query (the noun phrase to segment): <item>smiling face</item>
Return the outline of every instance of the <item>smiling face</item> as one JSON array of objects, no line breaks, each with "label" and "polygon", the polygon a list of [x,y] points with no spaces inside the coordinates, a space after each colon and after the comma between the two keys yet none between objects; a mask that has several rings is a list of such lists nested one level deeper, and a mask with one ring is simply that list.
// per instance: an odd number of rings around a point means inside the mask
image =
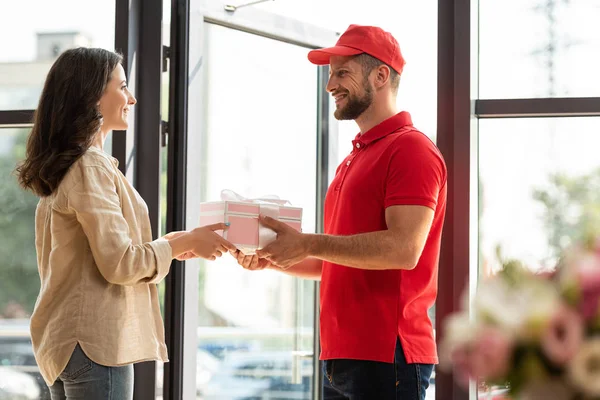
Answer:
[{"label": "smiling face", "polygon": [[128,127],[128,114],[131,108],[137,101],[127,87],[125,72],[120,63],[113,71],[111,77],[99,102],[99,110],[103,118],[101,129],[106,132],[113,130],[126,130]]},{"label": "smiling face", "polygon": [[355,120],[367,110],[373,102],[373,95],[374,89],[370,79],[370,73],[366,72],[361,64],[353,57],[332,56],[330,59],[330,74],[327,89],[335,99],[336,109],[334,113],[335,118],[339,120]]}]

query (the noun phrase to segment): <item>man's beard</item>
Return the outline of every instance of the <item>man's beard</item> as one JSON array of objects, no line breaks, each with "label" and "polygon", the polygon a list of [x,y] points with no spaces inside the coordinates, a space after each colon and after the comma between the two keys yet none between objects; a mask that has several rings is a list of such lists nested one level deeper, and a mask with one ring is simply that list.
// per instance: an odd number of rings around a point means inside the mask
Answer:
[{"label": "man's beard", "polygon": [[363,85],[364,93],[361,97],[353,96],[348,93],[346,99],[346,106],[336,109],[333,116],[338,120],[354,120],[367,110],[372,103],[373,99],[373,91],[367,80]]}]

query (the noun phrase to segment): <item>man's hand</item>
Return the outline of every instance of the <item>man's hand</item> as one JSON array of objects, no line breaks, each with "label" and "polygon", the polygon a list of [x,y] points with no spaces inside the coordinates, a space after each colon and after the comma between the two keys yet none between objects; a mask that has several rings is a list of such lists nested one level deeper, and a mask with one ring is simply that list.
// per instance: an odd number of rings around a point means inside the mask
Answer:
[{"label": "man's hand", "polygon": [[265,258],[274,265],[283,269],[286,269],[306,259],[309,255],[309,245],[308,236],[298,232],[289,226],[270,217],[260,215],[259,222],[263,225],[271,229],[277,233],[277,239],[260,250],[257,250],[256,255],[260,258]]},{"label": "man's hand", "polygon": [[256,255],[246,255],[239,250],[234,251],[230,251],[231,254],[244,269],[256,271],[257,270],[262,270],[271,267],[272,265],[269,261],[263,258],[260,258]]}]

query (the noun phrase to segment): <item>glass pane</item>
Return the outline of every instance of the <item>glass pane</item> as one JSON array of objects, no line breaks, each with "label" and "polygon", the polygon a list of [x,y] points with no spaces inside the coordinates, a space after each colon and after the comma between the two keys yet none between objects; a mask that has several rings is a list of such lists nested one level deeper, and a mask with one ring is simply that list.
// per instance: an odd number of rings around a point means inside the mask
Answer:
[{"label": "glass pane", "polygon": [[[407,63],[403,72],[398,95],[398,105],[399,109],[411,112],[415,126],[435,140],[437,125],[437,1],[415,1],[407,2],[383,0],[371,0],[366,8],[362,2],[350,2],[343,0],[288,0],[286,1],[266,2],[255,6],[266,11],[292,18],[341,33],[351,24],[374,25],[391,32],[398,41]],[[338,161],[342,161],[351,149],[351,141],[358,131],[353,122],[341,122],[339,126]],[[411,16],[402,19],[402,23],[398,23],[398,15]]]},{"label": "glass pane", "polygon": [[[166,229],[167,211],[167,178],[168,156],[168,147],[165,146],[160,148],[160,166],[161,170],[160,179],[160,220],[158,236],[163,236],[167,233]],[[169,93],[168,86],[169,72],[162,73],[161,111],[163,120],[168,120],[168,111]],[[156,398],[159,400],[163,398],[164,380],[164,366],[162,362],[157,361],[156,390]],[[160,307],[162,316],[165,316],[165,298],[166,280],[162,280],[158,285]]]},{"label": "glass pane", "polygon": [[487,276],[499,268],[495,249],[500,248],[504,258],[517,258],[538,269],[553,267],[560,250],[589,229],[600,229],[600,160],[597,153],[600,143],[600,118],[557,118],[553,119],[531,119],[481,120],[479,129],[480,217],[480,240],[481,258],[480,275]]},{"label": "glass pane", "polygon": [[[260,9],[342,33],[351,24],[374,25],[391,32],[398,41],[407,63],[402,75],[397,101],[398,109],[410,112],[415,126],[435,141],[437,126],[437,25],[438,2],[433,1],[415,1],[407,2],[383,0],[371,0],[367,8],[360,2],[350,2],[343,0],[290,0],[286,1],[266,2],[255,6]],[[337,136],[333,141],[331,162],[337,166],[348,154],[352,149],[351,141],[359,131],[354,121],[341,121],[331,127],[337,127]],[[432,378],[427,394],[427,399],[435,399],[435,378]],[[333,115],[335,105],[333,100],[330,104],[330,120],[334,122]],[[435,324],[435,305],[430,311],[430,316]],[[398,15],[410,16],[398,23]]]},{"label": "glass pane", "polygon": [[[158,236],[163,236],[167,233],[166,229],[167,211],[167,178],[168,156],[168,146],[160,148],[160,166],[161,170],[160,179],[160,219]],[[171,64],[167,63],[168,70],[162,73],[161,88],[161,119],[165,121],[169,121],[168,108],[169,110],[169,87],[170,65]],[[163,0],[163,34],[162,41],[164,46],[169,46],[170,42],[170,36],[171,0]],[[159,400],[163,399],[164,383],[164,362],[156,361],[156,399]],[[158,286],[161,315],[165,316],[165,300],[166,280],[162,280]]]},{"label": "glass pane", "polygon": [[35,248],[34,217],[38,200],[36,196],[20,189],[15,176],[12,173],[18,160],[24,159],[26,138],[30,129],[6,129],[0,129],[0,208],[2,212],[0,216],[0,306],[0,398],[15,399],[50,400],[49,393],[35,362],[29,332],[29,318],[33,309],[40,287]]},{"label": "glass pane", "polygon": [[[316,209],[316,148],[317,68],[306,61],[307,49],[218,26],[206,24],[204,49],[206,93],[204,135],[201,148],[189,150],[203,160],[203,169],[191,172],[201,187],[203,201],[219,200],[221,189],[231,189],[246,197],[274,194],[303,209],[303,232],[314,232]],[[200,266],[197,362],[197,398],[218,400],[237,399],[311,399],[312,359],[298,357],[296,352],[313,352],[313,322],[314,282],[298,280],[274,271],[247,271],[241,268],[231,256],[227,254],[216,262],[202,262]]]},{"label": "glass pane", "polygon": [[115,11],[115,0],[96,1],[62,0],[45,1],[41,0],[31,1],[0,1],[0,37],[6,38],[0,41],[0,109],[35,109],[47,72],[58,55],[67,49],[81,46],[114,49]]},{"label": "glass pane", "polygon": [[479,58],[480,98],[512,98],[586,96],[600,96],[600,80],[595,78],[600,67],[600,31],[597,27],[597,22],[600,17],[600,4],[597,0],[559,1],[535,0],[480,0],[480,28]]},{"label": "glass pane", "polygon": [[113,131],[110,131],[107,136],[104,143],[103,149],[107,154],[112,155],[113,134]]},{"label": "glass pane", "polygon": [[[596,154],[600,144],[600,118],[565,118],[541,119],[508,119],[480,120],[479,125],[479,224],[480,252],[479,279],[486,279],[502,268],[497,255],[499,251],[503,259],[519,259],[535,271],[548,270],[553,268],[562,249],[590,229],[596,231],[600,230],[600,160]],[[482,381],[479,386],[480,398],[499,396],[506,392],[506,388],[486,386]]]}]

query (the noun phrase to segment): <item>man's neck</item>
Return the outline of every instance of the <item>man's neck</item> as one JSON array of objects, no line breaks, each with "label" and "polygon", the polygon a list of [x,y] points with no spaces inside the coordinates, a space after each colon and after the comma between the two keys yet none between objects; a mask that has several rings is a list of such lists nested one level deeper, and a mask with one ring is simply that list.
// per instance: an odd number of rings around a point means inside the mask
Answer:
[{"label": "man's neck", "polygon": [[398,113],[396,106],[391,102],[386,102],[385,105],[380,106],[374,103],[362,114],[355,120],[356,123],[359,127],[361,134],[363,134],[384,121],[390,118]]}]

